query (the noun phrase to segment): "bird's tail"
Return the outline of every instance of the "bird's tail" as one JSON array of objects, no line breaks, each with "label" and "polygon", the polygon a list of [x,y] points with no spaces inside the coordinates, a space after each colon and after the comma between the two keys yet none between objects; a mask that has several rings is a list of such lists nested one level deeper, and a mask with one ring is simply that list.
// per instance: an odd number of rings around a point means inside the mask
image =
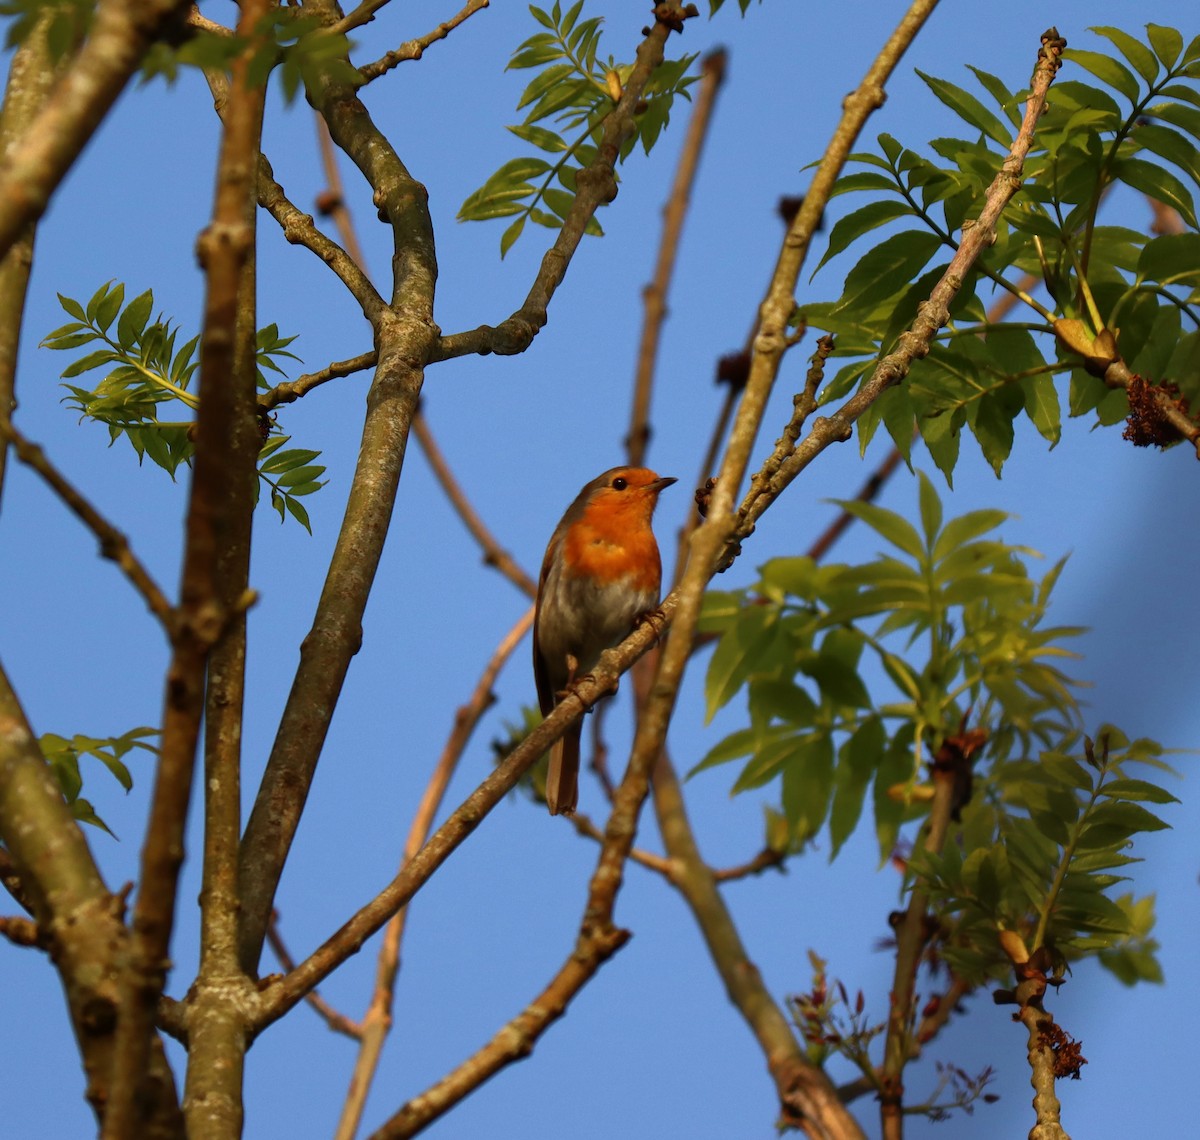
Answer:
[{"label": "bird's tail", "polygon": [[581,725],[577,723],[569,728],[564,736],[551,747],[545,793],[550,814],[573,815],[577,804]]}]

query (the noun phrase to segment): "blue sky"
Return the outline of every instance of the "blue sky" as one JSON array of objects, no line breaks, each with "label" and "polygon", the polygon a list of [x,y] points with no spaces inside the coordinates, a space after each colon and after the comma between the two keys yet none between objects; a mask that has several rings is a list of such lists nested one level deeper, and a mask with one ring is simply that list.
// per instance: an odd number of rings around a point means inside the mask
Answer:
[{"label": "blue sky", "polygon": [[[429,769],[492,648],[527,604],[480,556],[412,446],[359,657],[355,658],[278,901],[293,953],[307,953],[390,878]],[[829,6],[771,0],[740,18],[732,0],[715,20],[691,20],[675,51],[729,47],[730,65],[684,235],[655,394],[650,466],[681,481],[663,496],[656,525],[667,564],[718,402],[713,362],[742,344],[778,251],[777,197],[801,191],[849,93],[904,5],[860,0]],[[1196,746],[1198,487],[1194,458],[1131,449],[1115,431],[1071,421],[1055,450],[1024,429],[1000,482],[969,442],[944,503],[947,515],[989,505],[1012,512],[1003,537],[1068,562],[1051,618],[1094,628],[1082,644],[1092,717],[1182,748]],[[25,327],[18,422],[118,525],[164,584],[177,581],[184,489],[60,405],[63,355],[36,350],[38,339],[65,320],[54,293],[85,297],[108,278],[155,291],[157,308],[194,330],[204,285],[192,251],[210,210],[216,121],[204,83],[187,76],[128,92],[57,194],[41,229]],[[477,1136],[771,1137],[775,1102],[762,1057],[723,992],[683,903],[651,873],[632,867],[616,915],[635,935],[523,1063],[504,1072],[428,1133],[443,1140]],[[584,242],[535,345],[519,358],[464,358],[429,369],[423,406],[453,469],[504,546],[531,572],[560,513],[584,482],[621,459],[642,305],[686,113],[682,104],[654,156],[628,161],[617,201],[601,215],[607,237]],[[572,947],[596,850],[567,825],[519,798],[500,806],[412,904],[393,1030],[367,1113],[372,1127],[486,1040],[538,993]],[[37,731],[102,736],[158,721],[166,648],[141,604],[66,511],[25,469],[11,463],[0,518],[0,654]],[[506,130],[526,75],[502,71],[512,49],[535,28],[523,4],[497,3],[366,93],[366,103],[430,198],[441,265],[436,317],[444,332],[496,323],[520,305],[547,241],[535,228],[500,262],[500,224],[457,224],[459,203],[518,147]],[[1128,990],[1094,967],[1079,968],[1051,1006],[1089,1058],[1081,1082],[1059,1086],[1068,1131],[1089,1138],[1139,1134],[1150,1099],[1161,1135],[1184,1135],[1195,1113],[1170,1058],[1190,1049],[1200,998],[1192,979],[1197,928],[1196,800],[1185,780],[1169,831],[1138,843],[1137,890],[1156,892],[1166,985]],[[255,539],[246,766],[247,807],[272,738],[338,527],[358,444],[367,377],[330,383],[284,413],[297,446],[321,448],[331,482],[309,501],[315,535],[262,510]],[[725,892],[752,957],[779,998],[809,986],[809,948],[883,1013],[892,962],[875,948],[899,889],[865,830],[830,867],[824,840],[781,875],[734,884]],[[913,68],[968,84],[967,62],[1022,86],[1049,18],[1074,47],[1103,47],[1088,25],[1159,22],[1198,32],[1194,4],[1013,0],[998,10],[945,3],[901,65],[862,145],[884,130],[915,146],[955,128]],[[0,943],[7,994],[2,1034],[7,1070],[6,1136],[85,1136],[92,1130],[57,981],[39,954]],[[255,1043],[248,1062],[246,1136],[326,1136],[342,1100],[354,1049],[302,1008]],[[338,282],[261,218],[259,323],[277,322],[308,370],[370,348],[369,331]],[[973,1071],[992,1063],[1002,1101],[939,1129],[958,1138],[1016,1135],[1031,1124],[1022,1031],[983,994],[928,1053]],[[886,451],[880,438],[861,461],[855,444],[828,451],[764,519],[722,587],[747,583],[767,557],[802,551]],[[730,800],[731,769],[697,775],[686,787],[699,842],[714,866],[738,863],[757,851],[768,790]],[[120,837],[88,836],[112,887],[134,877],[151,773],[134,758],[135,789],[127,796],[99,769],[87,771],[87,793]],[[322,186],[309,110],[273,93],[264,148],[289,196],[306,209]],[[490,745],[535,697],[525,646],[496,685],[497,702],[465,756],[448,798],[457,804],[491,767]],[[736,708],[705,728],[697,661],[669,740],[679,767],[688,768],[736,723]],[[389,7],[359,36],[363,61],[430,29],[456,7],[419,0]],[[186,863],[169,992],[180,997],[196,961],[198,864]],[[342,172],[375,280],[386,280],[391,242],[354,170]],[[369,997],[376,941],[322,990],[347,1015],[359,1017]],[[761,458],[786,420],[806,366],[804,348],[787,360],[755,454]],[[648,15],[643,7],[601,0],[611,53],[628,56]],[[844,259],[801,281],[800,301],[837,295]],[[615,767],[629,738],[624,695],[606,716]],[[896,511],[914,508],[916,482],[902,471],[881,500]],[[1134,199],[1115,201],[1113,221],[1144,229],[1149,211]],[[841,560],[870,557],[878,544],[858,530],[834,554]],[[601,817],[599,790],[585,780],[580,808]],[[908,1076],[915,1097],[933,1087],[924,1065]],[[209,16],[230,22],[232,4],[206,4]],[[861,1105],[869,1136],[878,1131],[873,1105]]]}]

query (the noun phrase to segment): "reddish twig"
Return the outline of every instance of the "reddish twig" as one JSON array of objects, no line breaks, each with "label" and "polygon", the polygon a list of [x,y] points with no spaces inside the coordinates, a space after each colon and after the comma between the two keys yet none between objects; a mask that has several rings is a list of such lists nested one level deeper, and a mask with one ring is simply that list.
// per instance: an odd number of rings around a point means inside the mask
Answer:
[{"label": "reddish twig", "polygon": [[[485,667],[467,703],[457,710],[453,728],[416,811],[403,851],[401,866],[407,865],[425,843],[465,748],[481,718],[494,701],[493,687],[500,672],[532,625],[534,613],[532,606],[503,638]],[[406,906],[388,922],[378,958],[374,993],[362,1023],[361,1042],[349,1088],[335,1135],[335,1140],[352,1140],[357,1133],[385,1039],[391,1027],[400,951],[408,914]]]},{"label": "reddish twig", "polygon": [[[340,1012],[323,999],[318,991],[315,989],[305,995],[305,1000],[318,1016],[322,1018],[331,1030],[357,1040],[362,1038],[362,1024],[353,1020]],[[284,942],[279,927],[279,911],[273,911],[267,931],[267,941],[276,958],[286,972],[295,969],[295,962]]]},{"label": "reddish twig", "polygon": [[703,60],[693,108],[670,195],[664,210],[664,224],[653,279],[643,290],[645,313],[638,355],[630,427],[625,443],[630,466],[642,466],[650,434],[649,421],[651,393],[662,327],[667,314],[667,295],[673,274],[680,237],[690,201],[692,189],[715,104],[726,71],[726,53],[720,48],[708,54]]}]

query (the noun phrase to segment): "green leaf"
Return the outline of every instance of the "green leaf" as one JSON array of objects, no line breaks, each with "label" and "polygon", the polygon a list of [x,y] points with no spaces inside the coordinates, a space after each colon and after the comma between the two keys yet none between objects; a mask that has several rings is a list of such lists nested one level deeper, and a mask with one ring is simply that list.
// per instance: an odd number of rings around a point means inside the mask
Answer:
[{"label": "green leaf", "polygon": [[1002,81],[995,76],[969,64],[968,69],[973,73],[980,84],[989,94],[1005,113],[1014,126],[1020,126],[1022,116],[1018,107],[1018,100]]},{"label": "green leaf", "polygon": [[995,392],[987,394],[978,401],[976,413],[971,426],[985,457],[999,479],[1005,461],[1011,452],[1014,438],[1013,419],[1009,405],[1000,393]]},{"label": "green leaf", "polygon": [[828,261],[846,248],[862,235],[899,218],[913,215],[913,209],[908,203],[893,199],[884,199],[866,205],[840,219],[831,229],[827,249],[812,276]]},{"label": "green leaf", "polygon": [[[94,314],[95,323],[101,331],[106,332],[119,312],[123,302],[124,294],[124,285],[118,282],[113,288],[106,290],[96,306]],[[93,315],[90,303],[89,306],[89,318]]]},{"label": "green leaf", "polygon": [[1061,413],[1059,400],[1053,377],[1050,373],[1039,373],[1022,379],[1021,383],[1026,414],[1040,434],[1053,445],[1057,444],[1061,436]]},{"label": "green leaf", "polygon": [[277,481],[280,487],[289,488],[312,481],[325,471],[325,467],[318,465],[311,465],[290,470],[280,476]]},{"label": "green leaf", "polygon": [[311,535],[312,529],[308,513],[303,504],[298,501],[290,495],[283,498],[284,504],[287,510],[305,529]]},{"label": "green leaf", "polygon": [[1012,143],[1012,135],[1008,128],[974,96],[956,85],[929,75],[917,69],[916,73],[930,88],[938,99],[956,113],[959,117],[1005,149]]},{"label": "green leaf", "polygon": [[109,349],[104,349],[93,352],[73,362],[60,374],[63,379],[68,379],[118,360],[121,358]]},{"label": "green leaf", "polygon": [[855,500],[830,500],[842,509],[865,523],[895,546],[919,561],[924,555],[924,547],[918,532],[903,516],[874,504]]},{"label": "green leaf", "polygon": [[872,716],[863,721],[839,749],[829,820],[831,845],[830,862],[834,859],[856,827],[861,816],[867,787],[876,768],[882,760],[886,743],[886,733],[879,717]]},{"label": "green leaf", "polygon": [[1170,128],[1150,123],[1136,126],[1132,138],[1146,149],[1177,166],[1190,176],[1194,182],[1200,183],[1200,153],[1195,146],[1181,134]]},{"label": "green leaf", "polygon": [[912,230],[891,236],[864,255],[847,276],[842,297],[838,300],[837,309],[863,312],[897,294],[908,285],[940,247],[940,240],[930,232]]},{"label": "green leaf", "polygon": [[1100,790],[1101,795],[1111,798],[1135,801],[1144,801],[1160,804],[1179,803],[1178,799],[1164,789],[1147,781],[1130,778],[1120,778],[1104,784]]},{"label": "green leaf", "polygon": [[1106,84],[1127,98],[1135,106],[1139,100],[1141,89],[1136,78],[1125,65],[1109,56],[1098,53],[1073,49],[1068,49],[1064,54],[1064,59],[1079,65]]},{"label": "green leaf", "polygon": [[775,638],[778,627],[775,613],[767,607],[750,607],[741,614],[736,622],[719,641],[710,661],[706,677],[706,720],[710,721],[717,711],[733,697],[759,662],[763,649]]},{"label": "green leaf", "polygon": [[520,237],[525,225],[526,216],[522,215],[506,228],[501,238],[500,247],[502,259]]},{"label": "green leaf", "polygon": [[573,63],[563,63],[548,67],[537,75],[527,86],[517,104],[517,111],[537,100],[557,85],[569,79],[574,74],[575,70]]},{"label": "green leaf", "polygon": [[933,546],[932,556],[935,563],[940,563],[961,548],[999,527],[1011,517],[1008,513],[997,509],[980,509],[957,516],[949,521],[941,532]]},{"label": "green leaf", "polygon": [[[278,444],[270,446],[276,442],[272,439],[260,452],[260,459],[266,454],[271,455],[269,459],[261,465],[260,471],[265,474],[279,474],[302,466],[318,456],[321,452],[301,449],[277,450]],[[287,437],[274,437],[281,442],[285,441]]]},{"label": "green leaf", "polygon": [[814,836],[824,822],[829,806],[834,780],[834,759],[832,742],[828,735],[821,735],[812,742],[796,761],[785,765],[782,770],[782,802],[784,813],[796,834],[803,840]]},{"label": "green leaf", "polygon": [[1179,31],[1173,28],[1152,23],[1146,25],[1149,41],[1155,53],[1166,69],[1170,70],[1174,67],[1183,50],[1183,39]]},{"label": "green leaf", "polygon": [[1134,188],[1177,210],[1192,229],[1200,228],[1196,218],[1192,195],[1178,178],[1158,165],[1134,158],[1118,158],[1113,168],[1115,176]]},{"label": "green leaf", "polygon": [[551,130],[531,124],[508,125],[507,129],[521,139],[530,143],[545,151],[553,153],[568,150],[568,145],[558,134]]},{"label": "green leaf", "polygon": [[942,523],[942,504],[933,484],[923,472],[918,472],[919,486],[919,507],[926,548],[932,549]]},{"label": "green leaf", "polygon": [[154,299],[152,290],[146,290],[129,303],[120,317],[117,330],[117,340],[123,346],[133,346],[140,341],[152,311]]},{"label": "green leaf", "polygon": [[77,321],[87,323],[87,317],[82,305],[77,301],[60,293],[57,294],[59,302],[64,310]]},{"label": "green leaf", "polygon": [[1088,30],[1108,38],[1136,69],[1148,85],[1153,85],[1159,73],[1159,65],[1153,53],[1139,40],[1120,29],[1114,27],[1096,26]]}]

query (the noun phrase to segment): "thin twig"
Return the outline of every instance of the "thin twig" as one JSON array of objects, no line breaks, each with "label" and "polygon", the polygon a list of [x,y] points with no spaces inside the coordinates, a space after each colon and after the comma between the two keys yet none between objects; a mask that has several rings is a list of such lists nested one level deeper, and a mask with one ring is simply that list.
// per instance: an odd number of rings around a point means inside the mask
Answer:
[{"label": "thin twig", "polygon": [[359,68],[360,73],[367,84],[403,62],[417,60],[423,56],[425,50],[433,44],[445,38],[456,28],[471,16],[489,6],[489,0],[469,0],[465,7],[449,20],[441,23],[432,31],[416,39],[405,42],[397,49],[389,51],[380,59]]},{"label": "thin twig", "polygon": [[[531,606],[503,638],[486,665],[467,703],[457,710],[453,728],[416,811],[403,851],[401,866],[407,864],[423,846],[463,753],[477,725],[494,700],[493,688],[499,673],[532,626],[534,611]],[[396,978],[399,968],[400,950],[408,915],[407,905],[388,922],[378,958],[374,993],[362,1023],[361,1043],[334,1140],[352,1140],[357,1133],[385,1039],[391,1027]]]},{"label": "thin twig", "polygon": [[46,948],[46,941],[43,937],[36,922],[24,916],[0,916],[0,936],[12,944],[17,946],[33,948]]},{"label": "thin twig", "polygon": [[717,49],[704,57],[694,103],[668,202],[664,209],[664,223],[653,278],[643,290],[644,314],[641,341],[639,346],[630,427],[625,443],[629,464],[642,467],[650,432],[649,423],[651,392],[657,361],[662,327],[667,315],[667,296],[674,269],[679,242],[690,201],[692,190],[715,104],[725,74],[727,57],[724,49]]},{"label": "thin twig", "polygon": [[[896,952],[879,1095],[882,1133],[886,1140],[901,1140],[903,1129],[903,1095],[902,1072],[911,1057],[914,989],[917,970],[930,937],[927,890],[918,883],[913,886],[908,903],[896,932]],[[949,773],[934,770],[934,797],[925,826],[924,850],[939,855],[946,840],[955,804],[955,784]]]},{"label": "thin twig", "polygon": [[[634,862],[661,875],[669,881],[673,878],[673,868],[670,860],[665,857],[633,847],[629,857]],[[569,819],[579,835],[599,843],[604,842],[604,833],[586,814],[578,811]]]},{"label": "thin twig", "polygon": [[419,411],[413,422],[413,433],[442,489],[463,522],[482,550],[484,564],[495,568],[529,598],[535,598],[537,590],[535,582],[497,541],[463,492],[431,432],[424,413]]},{"label": "thin twig", "polygon": [[49,460],[41,447],[30,441],[0,412],[0,437],[11,443],[18,458],[37,473],[73,514],[80,519],[98,541],[101,555],[117,564],[148,607],[169,634],[174,625],[175,616],[173,608],[164,593],[141,562],[134,554],[126,536],[104,518]]},{"label": "thin twig", "polygon": [[378,355],[372,350],[346,360],[333,362],[316,372],[302,375],[293,381],[283,382],[260,394],[257,402],[261,411],[269,412],[279,405],[296,401],[313,389],[331,380],[345,377],[374,366]]},{"label": "thin twig", "polygon": [[349,255],[365,274],[369,275],[364,253],[345,201],[345,193],[332,138],[326,121],[320,114],[314,113],[319,151],[327,188],[318,198],[318,207],[322,213],[332,218],[340,236],[343,245]]},{"label": "thin twig", "polygon": [[[903,381],[913,360],[926,355],[936,334],[949,321],[949,305],[961,287],[964,278],[993,237],[997,220],[1021,183],[1024,160],[1032,144],[1035,125],[1044,105],[1051,76],[1040,63],[1027,105],[1023,124],[1008,154],[986,194],[983,207],[975,224],[965,228],[960,246],[927,300],[919,307],[918,316],[909,330],[900,336],[898,347],[879,362],[868,381],[831,416],[817,418],[807,436],[793,451],[770,480],[756,480],[738,512],[738,522],[730,539],[735,542],[751,532],[766,505],[831,444],[851,438],[853,424],[888,388]],[[1057,62],[1053,39],[1046,40],[1045,55]],[[806,199],[801,216],[809,205]]]},{"label": "thin twig", "polygon": [[[353,1020],[340,1012],[322,998],[318,990],[314,989],[305,995],[305,1000],[319,1017],[326,1022],[330,1029],[356,1040],[362,1040],[362,1024]],[[295,968],[295,961],[288,950],[279,928],[279,911],[273,911],[267,931],[267,942],[283,969],[289,972]]]}]

